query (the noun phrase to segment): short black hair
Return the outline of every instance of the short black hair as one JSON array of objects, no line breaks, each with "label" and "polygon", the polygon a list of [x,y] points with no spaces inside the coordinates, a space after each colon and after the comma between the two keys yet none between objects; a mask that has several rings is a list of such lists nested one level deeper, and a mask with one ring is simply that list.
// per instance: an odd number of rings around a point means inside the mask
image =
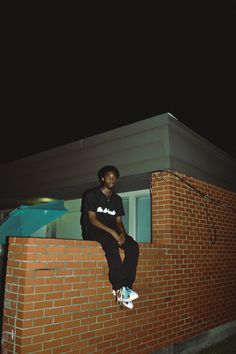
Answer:
[{"label": "short black hair", "polygon": [[107,172],[111,172],[115,173],[117,178],[119,178],[120,175],[118,169],[114,166],[107,165],[103,167],[98,171],[97,175],[100,182],[101,180],[102,182],[102,178],[105,177],[105,176]]}]

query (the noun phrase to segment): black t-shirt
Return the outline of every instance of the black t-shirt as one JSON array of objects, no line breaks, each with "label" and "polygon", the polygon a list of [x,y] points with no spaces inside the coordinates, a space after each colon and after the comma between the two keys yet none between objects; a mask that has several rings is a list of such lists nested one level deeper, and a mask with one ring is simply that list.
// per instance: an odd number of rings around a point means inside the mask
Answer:
[{"label": "black t-shirt", "polygon": [[100,187],[98,187],[88,191],[84,196],[82,201],[81,212],[82,212],[81,217],[81,223],[83,236],[93,231],[95,227],[90,223],[88,216],[88,211],[96,212],[97,219],[107,226],[111,228],[116,229],[115,221],[117,216],[121,216],[125,215],[122,200],[120,196],[113,192],[109,198],[101,191]]}]

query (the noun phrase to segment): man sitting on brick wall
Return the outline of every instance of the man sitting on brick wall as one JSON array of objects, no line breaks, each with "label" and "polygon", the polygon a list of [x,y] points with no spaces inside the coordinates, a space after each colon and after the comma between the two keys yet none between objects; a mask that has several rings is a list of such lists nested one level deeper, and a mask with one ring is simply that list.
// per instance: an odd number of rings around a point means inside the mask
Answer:
[{"label": "man sitting on brick wall", "polygon": [[[114,189],[119,177],[119,172],[117,168],[113,166],[104,166],[97,173],[100,182],[100,186],[85,192],[82,200],[81,215],[82,237],[86,240],[94,240],[100,243],[105,253],[109,268],[109,280],[112,285],[113,293],[116,297],[117,303],[125,306],[131,309],[133,308],[133,300],[138,298],[138,294],[131,289],[136,276],[136,272],[139,253],[139,245],[132,237],[128,235],[122,222],[122,217],[125,213],[121,197],[116,194],[113,189]],[[119,247],[124,249],[125,257],[123,263],[119,253]]]}]

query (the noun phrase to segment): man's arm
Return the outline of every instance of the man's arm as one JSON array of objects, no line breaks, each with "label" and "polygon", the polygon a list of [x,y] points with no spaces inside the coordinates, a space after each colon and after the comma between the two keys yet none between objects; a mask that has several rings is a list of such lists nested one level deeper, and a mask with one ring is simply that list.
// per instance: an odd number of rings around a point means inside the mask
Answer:
[{"label": "man's arm", "polygon": [[119,245],[123,243],[122,237],[117,233],[114,229],[110,228],[102,223],[102,222],[97,219],[96,212],[90,211],[88,211],[88,215],[90,223],[94,226],[100,229],[105,231],[113,236],[117,241]]},{"label": "man's arm", "polygon": [[127,233],[124,226],[122,222],[122,218],[121,216],[117,216],[116,219],[116,225],[119,231],[119,235],[121,236],[124,241],[125,241],[125,237],[127,234]]}]

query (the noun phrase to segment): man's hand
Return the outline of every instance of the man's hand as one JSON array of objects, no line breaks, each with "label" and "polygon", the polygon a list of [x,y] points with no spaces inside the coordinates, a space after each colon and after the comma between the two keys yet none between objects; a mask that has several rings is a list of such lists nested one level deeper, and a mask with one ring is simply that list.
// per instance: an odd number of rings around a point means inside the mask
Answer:
[{"label": "man's hand", "polygon": [[122,244],[125,242],[126,234],[122,232],[119,234],[122,239],[123,243],[122,241]]},{"label": "man's hand", "polygon": [[122,234],[119,234],[115,231],[113,230],[112,236],[115,238],[120,246],[124,244],[125,240],[125,234],[121,233]]}]

